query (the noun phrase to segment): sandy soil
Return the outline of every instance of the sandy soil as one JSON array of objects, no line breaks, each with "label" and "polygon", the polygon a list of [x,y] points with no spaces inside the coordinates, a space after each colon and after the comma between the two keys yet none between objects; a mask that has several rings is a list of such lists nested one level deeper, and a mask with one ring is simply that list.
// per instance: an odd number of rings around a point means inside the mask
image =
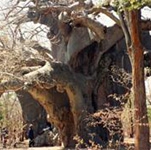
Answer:
[{"label": "sandy soil", "polygon": [[[8,148],[2,148],[0,143],[0,150],[64,150],[61,146],[49,147],[40,147],[26,148],[10,148],[12,149]],[[130,144],[134,144],[134,139],[130,138],[125,138],[124,141],[124,143]],[[85,150],[89,150],[87,149],[82,149]],[[70,150],[72,149],[67,149]]]},{"label": "sandy soil", "polygon": [[0,148],[0,150],[63,150],[63,148],[61,147],[35,147],[33,148],[14,148],[10,149],[6,148]]}]

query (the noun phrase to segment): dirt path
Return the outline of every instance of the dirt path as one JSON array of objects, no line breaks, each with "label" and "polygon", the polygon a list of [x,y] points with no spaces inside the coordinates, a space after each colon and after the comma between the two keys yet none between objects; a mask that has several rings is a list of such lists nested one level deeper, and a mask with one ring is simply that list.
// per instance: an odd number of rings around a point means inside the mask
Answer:
[{"label": "dirt path", "polygon": [[[62,150],[64,149],[60,146],[50,147],[40,147],[26,148],[10,148],[12,149],[8,148],[2,148],[1,142],[0,144],[0,150]],[[125,138],[124,143],[130,144],[134,144],[134,139],[132,138]],[[84,150],[86,150],[85,148]]]},{"label": "dirt path", "polygon": [[3,148],[0,148],[0,150],[63,150],[63,148],[61,147],[35,147],[33,148],[15,148],[11,149],[5,148],[7,149]]}]

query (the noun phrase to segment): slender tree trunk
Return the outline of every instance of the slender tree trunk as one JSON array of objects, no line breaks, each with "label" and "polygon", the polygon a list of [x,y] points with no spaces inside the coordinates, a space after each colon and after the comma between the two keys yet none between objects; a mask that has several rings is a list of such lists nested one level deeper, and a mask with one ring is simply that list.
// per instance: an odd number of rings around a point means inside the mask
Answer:
[{"label": "slender tree trunk", "polygon": [[133,91],[134,107],[135,111],[134,115],[135,121],[135,150],[149,150],[149,129],[147,113],[146,102],[145,88],[144,81],[144,68],[143,63],[144,65],[143,47],[141,43],[140,37],[139,26],[139,11],[137,10],[132,10],[134,11],[130,11],[129,16],[130,21],[129,26],[130,24],[129,30],[130,28],[131,42],[131,47],[129,48],[131,57],[132,65],[132,75]]}]

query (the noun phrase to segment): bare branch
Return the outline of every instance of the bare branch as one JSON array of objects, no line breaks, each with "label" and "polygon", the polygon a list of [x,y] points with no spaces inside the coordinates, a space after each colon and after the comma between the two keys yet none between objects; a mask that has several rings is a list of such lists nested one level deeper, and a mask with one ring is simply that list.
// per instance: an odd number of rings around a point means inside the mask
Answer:
[{"label": "bare branch", "polygon": [[73,24],[76,24],[74,25],[78,24],[82,25],[88,28],[96,34],[98,38],[98,40],[103,39],[104,39],[105,35],[105,28],[102,24],[97,21],[85,16],[86,17],[82,16],[79,16],[81,17],[74,17],[73,20]]},{"label": "bare branch", "polygon": [[130,45],[131,44],[131,40],[129,31],[125,22],[125,21],[123,17],[123,13],[121,12],[119,12],[120,21],[122,30],[123,30],[125,37],[125,38],[127,45]]},{"label": "bare branch", "polygon": [[[93,31],[98,37],[99,38],[104,39],[104,27],[98,22],[97,21],[90,18],[86,16],[86,14],[84,12],[85,8],[90,6],[88,5],[90,4],[84,4],[84,5],[78,2],[76,2],[73,4],[68,6],[56,5],[44,6],[40,6],[39,10],[38,11],[41,15],[41,13],[43,14],[47,14],[53,11],[54,12],[67,12],[69,16],[70,14],[71,16],[71,21],[73,18],[73,22],[76,24],[80,24],[86,27],[87,27]],[[34,7],[30,9],[34,9],[37,10],[35,6],[35,8]]]},{"label": "bare branch", "polygon": [[23,88],[24,84],[25,83],[21,80],[17,79],[12,79],[14,80],[11,80],[3,82],[0,83],[0,94],[4,93],[5,91],[14,90],[12,91],[17,91]]},{"label": "bare branch", "polygon": [[111,12],[104,8],[98,8],[94,7],[91,9],[86,11],[89,13],[92,13],[97,14],[102,13],[109,17],[111,19],[119,26],[121,26],[120,21],[117,17],[114,16]]},{"label": "bare branch", "polygon": [[107,29],[107,33],[105,34],[105,38],[102,42],[102,46],[101,50],[98,55],[97,58],[96,62],[95,63],[95,68],[97,68],[99,62],[103,54],[108,50],[118,41],[123,38],[124,34],[123,36],[123,31],[121,29],[118,25],[114,25],[114,26]]}]

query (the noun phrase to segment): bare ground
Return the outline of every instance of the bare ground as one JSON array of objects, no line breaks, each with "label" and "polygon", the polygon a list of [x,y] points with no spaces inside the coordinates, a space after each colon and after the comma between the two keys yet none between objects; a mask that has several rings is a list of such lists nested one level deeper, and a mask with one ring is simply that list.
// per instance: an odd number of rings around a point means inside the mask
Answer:
[{"label": "bare ground", "polygon": [[2,148],[4,149],[0,149],[1,150],[63,150],[63,148],[61,147],[35,147],[33,148],[20,148],[6,149]]},{"label": "bare ground", "polygon": [[[48,147],[36,147],[28,148],[26,144],[26,146],[22,146],[25,148],[2,148],[1,144],[0,146],[0,150],[64,150],[64,148],[60,146]],[[135,144],[134,143],[134,139],[132,138],[125,138],[124,143],[131,145]],[[82,149],[85,150],[93,150],[91,149]],[[110,150],[115,150],[113,149],[107,149]],[[68,149],[66,150],[70,150],[72,149]],[[122,150],[124,148],[120,149]]]}]

